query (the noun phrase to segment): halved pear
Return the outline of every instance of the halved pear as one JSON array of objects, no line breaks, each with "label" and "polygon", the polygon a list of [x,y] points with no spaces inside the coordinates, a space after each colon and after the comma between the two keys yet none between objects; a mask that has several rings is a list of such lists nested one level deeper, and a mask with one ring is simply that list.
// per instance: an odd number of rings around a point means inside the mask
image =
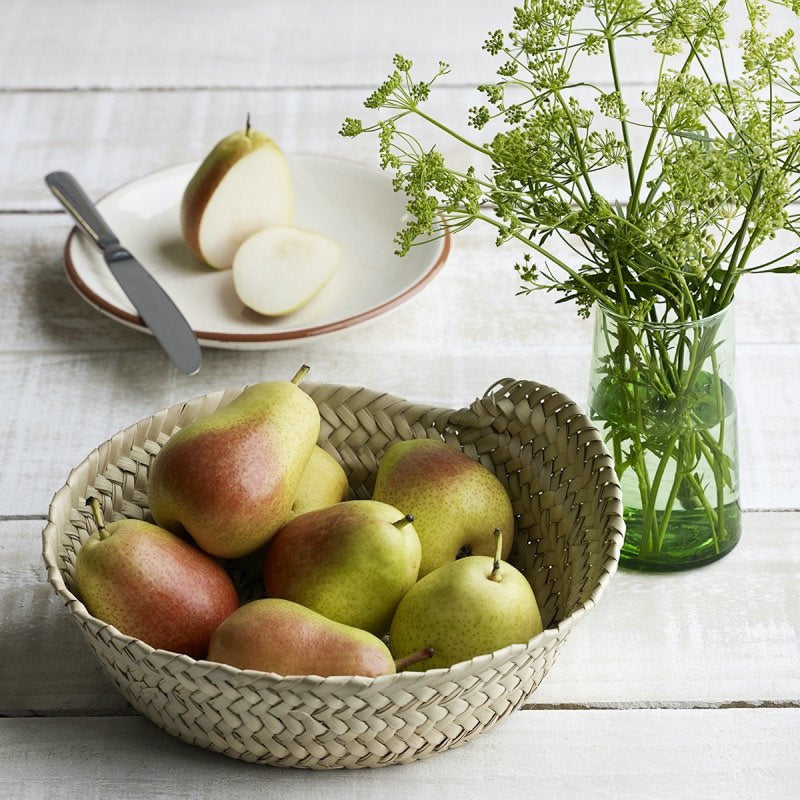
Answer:
[{"label": "halved pear", "polygon": [[338,267],[342,256],[341,246],[331,238],[316,232],[288,225],[269,227],[249,237],[236,252],[233,263],[233,278],[236,294],[245,305],[258,313],[269,316],[280,316],[295,310],[307,302],[327,283]]},{"label": "halved pear", "polygon": [[181,224],[183,235],[188,245],[201,260],[218,269],[230,268],[235,254],[242,242],[254,233],[269,226],[291,223],[294,203],[290,171],[286,158],[276,143],[268,136],[251,128],[249,122],[244,131],[238,131],[221,140],[206,157],[186,187],[181,203]]}]

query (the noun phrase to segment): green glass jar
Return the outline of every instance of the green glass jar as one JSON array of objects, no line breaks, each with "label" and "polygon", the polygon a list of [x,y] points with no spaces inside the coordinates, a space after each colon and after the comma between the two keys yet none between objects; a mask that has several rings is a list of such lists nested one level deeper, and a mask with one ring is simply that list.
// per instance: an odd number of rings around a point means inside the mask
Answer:
[{"label": "green glass jar", "polygon": [[734,390],[734,317],[731,305],[714,315],[704,319],[665,323],[625,318],[600,307],[596,308],[590,387],[590,417],[603,433],[622,485],[626,534],[620,561],[621,566],[648,571],[672,571],[695,567],[714,561],[729,552],[738,542],[742,526],[739,498],[736,400]]}]

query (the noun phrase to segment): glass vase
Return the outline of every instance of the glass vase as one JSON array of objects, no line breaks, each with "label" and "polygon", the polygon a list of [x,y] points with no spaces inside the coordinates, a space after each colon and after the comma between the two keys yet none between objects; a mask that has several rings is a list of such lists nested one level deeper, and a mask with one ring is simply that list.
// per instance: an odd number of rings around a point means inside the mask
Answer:
[{"label": "glass vase", "polygon": [[613,457],[622,488],[626,534],[620,561],[621,566],[648,571],[673,571],[695,567],[714,561],[729,552],[739,540],[741,528],[739,496],[736,398],[734,390],[734,317],[731,305],[722,311],[705,319],[667,323],[636,320],[617,315],[601,307],[596,308],[590,387],[590,417],[602,432]]}]

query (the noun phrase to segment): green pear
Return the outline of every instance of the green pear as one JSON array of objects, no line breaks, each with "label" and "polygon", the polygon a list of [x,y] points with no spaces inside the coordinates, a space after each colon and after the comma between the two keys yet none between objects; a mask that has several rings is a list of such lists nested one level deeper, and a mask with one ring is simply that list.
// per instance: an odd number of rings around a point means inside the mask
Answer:
[{"label": "green pear", "polygon": [[79,595],[92,615],[116,627],[123,633],[142,640],[153,647],[186,654],[195,658],[204,658],[212,634],[221,622],[238,608],[237,593],[229,576],[217,561],[172,533],[145,521],[132,519],[118,520],[105,525],[98,503],[95,499],[92,504],[98,528],[83,544],[76,557],[76,583]]},{"label": "green pear", "polygon": [[396,506],[413,515],[422,548],[420,578],[437,568],[458,558],[469,555],[493,556],[495,550],[494,531],[498,527],[503,533],[502,557],[507,558],[512,545],[514,533],[514,516],[509,496],[497,477],[481,464],[439,440],[425,439],[412,439],[391,444],[380,461],[372,498]]},{"label": "green pear", "polygon": [[417,579],[420,556],[420,543],[410,517],[405,516],[394,507],[371,500],[350,500],[296,517],[279,531],[270,541],[264,564],[264,579],[267,595],[297,602],[335,621],[381,635],[387,631],[393,614],[400,600]]},{"label": "green pear", "polygon": [[286,675],[348,676],[353,675],[374,677],[395,672],[395,663],[389,650],[380,639],[368,632],[333,621],[303,606],[287,600],[270,598],[250,602],[242,606],[221,623],[212,636],[207,659],[242,669],[249,669]]},{"label": "green pear", "polygon": [[346,499],[349,492],[349,486],[347,477],[342,467],[336,459],[321,447],[316,446],[302,475],[294,500],[292,511],[293,517],[304,513],[333,505]]},{"label": "green pear", "polygon": [[390,649],[395,658],[402,658],[424,647],[432,647],[434,656],[412,669],[418,670],[447,667],[516,643],[525,643],[542,630],[541,617],[533,591],[525,576],[512,566],[499,559],[501,538],[497,532],[497,552],[494,559],[486,556],[468,556],[440,567],[419,580],[402,599],[393,618],[389,635]]},{"label": "green pear", "polygon": [[304,366],[291,381],[262,382],[249,387],[227,406],[187,425],[172,436],[156,456],[150,468],[148,495],[151,513],[158,524],[170,530],[185,529],[202,549],[215,556],[233,558],[250,553],[262,546],[289,519],[297,488],[316,443],[320,428],[320,417],[315,402],[297,385],[309,368]]},{"label": "green pear", "polygon": [[269,136],[250,128],[249,114],[245,130],[235,132],[218,142],[204,160],[190,180],[183,194],[180,214],[183,236],[192,251],[207,264],[218,269],[226,269],[232,266],[235,253],[243,242],[258,231],[271,226],[289,224],[292,218],[294,202],[290,171],[287,160],[278,146]]}]

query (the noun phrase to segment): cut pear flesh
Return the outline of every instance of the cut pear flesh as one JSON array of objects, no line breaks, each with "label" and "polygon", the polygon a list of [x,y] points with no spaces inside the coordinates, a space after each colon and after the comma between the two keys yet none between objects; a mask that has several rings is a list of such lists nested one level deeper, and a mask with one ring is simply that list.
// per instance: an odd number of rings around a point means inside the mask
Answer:
[{"label": "cut pear flesh", "polygon": [[293,196],[290,171],[285,156],[275,145],[265,144],[240,158],[229,168],[208,198],[205,208],[201,209],[197,241],[202,258],[212,267],[225,270],[231,266],[236,252],[244,240],[256,232],[271,225],[282,225],[292,222]]},{"label": "cut pear flesh", "polygon": [[341,248],[336,241],[320,233],[292,226],[283,225],[267,228],[249,237],[236,252],[233,262],[233,280],[236,293],[245,306],[263,315],[278,316],[286,314],[302,306],[326,284],[338,267],[342,256]]}]

